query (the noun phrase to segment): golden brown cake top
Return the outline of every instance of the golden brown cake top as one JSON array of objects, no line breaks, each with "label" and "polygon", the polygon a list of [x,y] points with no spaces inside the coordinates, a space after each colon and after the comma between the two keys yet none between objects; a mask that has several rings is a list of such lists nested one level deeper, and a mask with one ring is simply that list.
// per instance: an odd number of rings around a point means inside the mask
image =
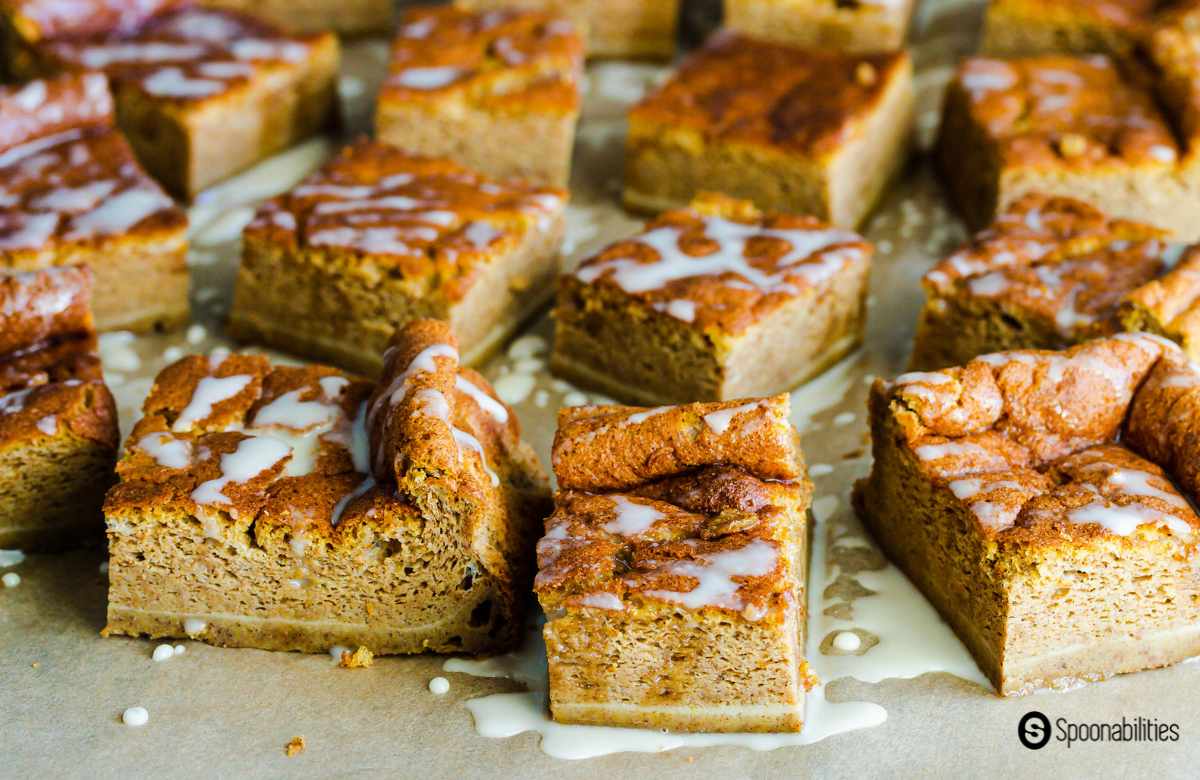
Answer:
[{"label": "golden brown cake top", "polygon": [[1082,57],[1049,55],[1005,60],[976,57],[962,61],[949,88],[951,95],[965,101],[971,117],[989,136],[1004,167],[1092,168],[1120,162],[1153,168],[1171,168],[1180,158],[1181,150],[1150,89],[1140,86],[1135,79],[1126,77],[1110,59],[1099,54]]},{"label": "golden brown cake top", "polygon": [[0,11],[6,15],[24,40],[31,42],[50,38],[87,36],[115,32],[132,32],[152,16],[173,5],[179,4],[182,0],[0,0]]},{"label": "golden brown cake top", "polygon": [[811,494],[795,432],[788,423],[789,401],[786,395],[773,398],[649,409],[626,407],[592,407],[561,410],[553,458],[561,489],[538,550],[539,573],[534,586],[545,608],[564,606],[620,610],[651,602],[736,613],[748,620],[779,619],[801,594],[795,557],[804,537],[803,519]]},{"label": "golden brown cake top", "polygon": [[421,7],[406,11],[392,46],[389,73],[381,92],[381,100],[410,101],[458,99],[490,107],[561,112],[577,112],[580,101],[577,83],[583,67],[584,43],[568,21],[547,13],[514,9],[502,9],[477,12],[451,7]]},{"label": "golden brown cake top", "polygon": [[968,505],[986,535],[1009,534],[1003,538],[1049,544],[1107,534],[1119,535],[1168,533],[1189,543],[1200,520],[1159,466],[1118,443],[1136,392],[1162,359],[1182,360],[1177,346],[1149,334],[1126,334],[1092,341],[1063,352],[1026,350],[982,356],[962,367],[900,375],[891,383],[878,382],[873,391],[872,408],[895,421],[899,445],[910,452],[925,473]]},{"label": "golden brown cake top", "polygon": [[574,276],[583,283],[615,286],[645,306],[706,331],[739,334],[793,299],[827,287],[829,280],[847,269],[869,265],[874,248],[855,232],[834,228],[811,216],[763,215],[751,203],[716,195],[701,195],[688,209],[668,212],[648,223],[643,233],[610,246],[582,263]]},{"label": "golden brown cake top", "polygon": [[249,84],[251,80],[282,67],[292,67],[309,59],[316,45],[331,40],[331,32],[318,35],[289,35],[252,16],[224,10],[186,7],[168,10],[153,17],[133,31],[117,31],[88,37],[51,40],[39,45],[38,51],[68,69],[99,70],[123,85],[133,85],[150,98],[183,103],[194,103],[218,98]]},{"label": "golden brown cake top", "polygon": [[630,123],[647,123],[697,132],[707,139],[764,146],[810,157],[823,157],[833,153],[856,136],[864,122],[878,109],[890,87],[911,67],[904,52],[855,54],[832,51],[808,51],[725,33],[714,36],[703,49],[689,57],[667,83],[643,99],[630,113]]},{"label": "golden brown cake top", "polygon": [[923,283],[930,298],[982,299],[999,301],[1041,321],[1047,330],[1058,332],[1066,342],[1119,331],[1116,315],[1122,300],[1175,265],[1187,247],[1166,242],[1164,232],[1151,226],[1126,220],[1110,219],[1088,204],[1076,200],[1032,194],[1017,201],[988,228],[925,275]]},{"label": "golden brown cake top", "polygon": [[[135,232],[177,231],[186,226],[186,215],[139,167],[125,139],[102,118],[107,115],[107,90],[101,99],[104,77],[95,74],[46,82],[34,81],[23,88],[0,91],[0,117],[23,116],[29,119],[23,125],[24,142],[0,152],[0,266],[5,254],[42,252],[59,244],[99,243]],[[56,118],[74,113],[81,123],[67,127]],[[87,97],[96,104],[93,108],[71,102],[78,97]],[[37,117],[43,117],[46,134],[39,133]]]},{"label": "golden brown cake top", "polygon": [[[393,340],[383,385],[377,386],[329,367],[275,367],[263,356],[219,353],[187,357],[164,369],[156,379],[118,467],[121,483],[109,493],[105,511],[111,516],[163,508],[190,514],[218,529],[215,519],[228,518],[241,529],[264,523],[293,537],[345,546],[412,520],[418,512],[411,488],[419,476],[452,484],[457,492],[480,494],[502,508],[498,493],[520,434],[514,416],[479,375],[457,369],[457,353],[447,325],[421,320],[401,330]],[[436,384],[448,378],[435,403],[429,400]]]},{"label": "golden brown cake top", "polygon": [[419,157],[382,144],[363,141],[351,146],[289,193],[266,202],[247,229],[246,238],[329,252],[331,261],[349,273],[366,275],[375,280],[386,274],[396,275],[420,290],[421,297],[442,296],[453,301],[464,297],[486,265],[518,246],[531,231],[545,231],[565,210],[566,191],[514,181],[495,182],[447,160]]},{"label": "golden brown cake top", "polygon": [[115,405],[103,383],[90,305],[92,274],[86,267],[63,267],[17,273],[0,272],[0,449],[22,442],[60,435],[68,429],[74,434],[116,449],[118,436]]},{"label": "golden brown cake top", "polygon": [[40,139],[50,139],[70,131],[82,132],[90,128],[107,128],[113,125],[113,103],[106,78],[97,72],[65,75],[50,79],[32,81],[22,85],[0,88],[0,157],[7,157],[9,151]]}]

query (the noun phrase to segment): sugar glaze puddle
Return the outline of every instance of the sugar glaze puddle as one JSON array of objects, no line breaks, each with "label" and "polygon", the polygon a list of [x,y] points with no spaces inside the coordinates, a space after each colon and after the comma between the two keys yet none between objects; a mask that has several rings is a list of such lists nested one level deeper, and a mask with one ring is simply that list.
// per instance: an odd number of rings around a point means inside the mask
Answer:
[{"label": "sugar glaze puddle", "polygon": [[[856,575],[862,584],[876,593],[853,599],[850,620],[825,613],[831,602],[825,595],[842,569],[830,555],[829,540],[835,536],[835,548],[847,536],[834,534],[848,522],[849,509],[845,501],[833,496],[823,496],[814,503],[815,520],[808,587],[809,627],[806,656],[813,672],[824,682],[808,693],[804,731],[798,734],[677,734],[651,730],[564,725],[553,722],[548,716],[546,657],[539,626],[529,634],[521,651],[481,661],[453,658],[444,662],[444,670],[477,676],[509,678],[528,687],[529,691],[488,695],[465,702],[482,737],[507,738],[526,732],[540,733],[543,752],[560,759],[584,759],[621,752],[659,752],[684,747],[739,746],[761,751],[815,743],[830,736],[880,725],[887,719],[887,711],[877,703],[863,701],[831,702],[825,696],[826,683],[847,676],[870,684],[891,678],[910,678],[933,672],[946,672],[983,686],[988,684],[959,640],[902,573],[890,565]],[[864,631],[879,641],[860,653],[822,654],[826,638],[850,630]],[[853,546],[868,547],[870,543],[855,534]]]}]

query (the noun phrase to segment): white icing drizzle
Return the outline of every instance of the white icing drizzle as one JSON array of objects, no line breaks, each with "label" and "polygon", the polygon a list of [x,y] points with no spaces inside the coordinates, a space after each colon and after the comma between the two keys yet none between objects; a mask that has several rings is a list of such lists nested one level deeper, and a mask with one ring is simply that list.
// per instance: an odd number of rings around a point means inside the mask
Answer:
[{"label": "white icing drizzle", "polygon": [[609,495],[609,500],[613,503],[614,511],[614,518],[603,526],[607,532],[626,537],[637,536],[652,526],[659,520],[666,518],[662,512],[653,507],[621,495]]},{"label": "white icing drizzle", "polygon": [[246,483],[271,468],[284,459],[292,456],[292,448],[284,442],[270,436],[251,436],[240,441],[234,452],[223,454],[220,459],[221,475],[198,486],[191,494],[192,500],[199,504],[229,504],[229,498],[222,492],[229,483]]},{"label": "white icing drizzle", "polygon": [[586,594],[580,600],[580,604],[586,607],[589,607],[614,611],[624,611],[625,607],[621,599],[611,592],[603,591]]},{"label": "white icing drizzle", "polygon": [[689,608],[716,607],[742,611],[747,607],[740,594],[741,586],[732,577],[764,576],[773,572],[778,563],[779,555],[775,546],[769,542],[761,539],[755,539],[742,547],[722,552],[697,555],[694,561],[673,561],[662,570],[674,575],[685,576],[697,580],[697,584],[692,590],[685,592],[658,590],[645,591],[647,596],[684,605]]},{"label": "white icing drizzle", "polygon": [[[585,264],[575,275],[585,283],[591,283],[610,272],[612,281],[628,293],[640,293],[659,289],[674,281],[705,276],[736,275],[738,280],[766,293],[779,292],[794,294],[799,290],[787,280],[789,276],[801,276],[810,284],[820,284],[847,263],[863,256],[858,247],[826,252],[836,245],[861,240],[855,233],[836,229],[813,230],[765,228],[713,217],[703,219],[705,236],[718,244],[719,249],[710,255],[694,256],[683,252],[678,243],[686,231],[672,226],[656,228],[634,239],[638,243],[653,249],[660,259],[646,264],[634,258],[615,258]],[[789,244],[789,249],[776,263],[779,270],[771,274],[747,261],[746,250],[751,239],[776,238]]]},{"label": "white icing drizzle", "polygon": [[164,67],[156,70],[142,80],[142,86],[149,94],[161,97],[175,97],[196,98],[212,96],[223,92],[227,86],[221,80],[188,77],[180,67]]},{"label": "white icing drizzle", "polygon": [[952,441],[939,444],[927,444],[916,447],[914,451],[919,459],[926,461],[936,460],[949,456],[960,456],[964,457],[985,456],[990,457],[991,453],[980,445],[970,442],[959,442]]},{"label": "white icing drizzle", "polygon": [[36,427],[43,433],[49,436],[53,436],[57,434],[58,430],[58,421],[56,415],[49,415],[38,420]]},{"label": "white icing drizzle", "polygon": [[704,415],[703,420],[711,431],[718,436],[725,434],[736,416],[753,410],[761,405],[760,401],[756,401],[735,407],[720,410]]},{"label": "white icing drizzle", "polygon": [[976,100],[990,92],[1010,89],[1017,84],[1018,78],[1016,70],[1010,65],[1001,61],[982,59],[970,59],[963,64],[958,77],[959,82]]},{"label": "white icing drizzle", "polygon": [[172,427],[175,432],[186,432],[192,429],[196,423],[208,418],[213,412],[214,406],[238,395],[254,380],[251,375],[235,375],[227,377],[218,377],[206,376],[199,381],[188,404],[179,415]]},{"label": "white icing drizzle", "polygon": [[193,449],[190,441],[177,439],[169,433],[159,432],[142,437],[137,443],[136,448],[150,455],[159,465],[173,469],[182,469],[187,468],[193,463]]},{"label": "white icing drizzle", "polygon": [[508,412],[504,405],[493,398],[477,386],[461,375],[456,378],[456,388],[471,397],[482,409],[500,424],[507,424],[509,417]]},{"label": "white icing drizzle", "polygon": [[439,67],[416,67],[403,70],[395,74],[389,79],[389,83],[402,87],[410,89],[427,91],[441,89],[457,81],[467,73],[460,68],[448,66]]}]

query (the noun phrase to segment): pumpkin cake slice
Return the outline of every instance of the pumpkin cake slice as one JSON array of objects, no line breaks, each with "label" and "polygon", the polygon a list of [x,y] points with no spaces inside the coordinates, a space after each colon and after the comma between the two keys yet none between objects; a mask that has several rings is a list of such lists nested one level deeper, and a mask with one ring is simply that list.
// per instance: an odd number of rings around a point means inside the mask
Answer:
[{"label": "pumpkin cake slice", "polygon": [[425,319],[398,331],[389,349],[385,373],[378,386],[327,367],[273,367],[261,355],[192,356],[162,370],[118,467],[119,480],[104,504],[111,552],[107,635],[187,636],[223,646],[325,653],[333,645],[366,646],[376,655],[433,652],[489,653],[506,649],[519,638],[531,574],[532,545],[549,500],[547,481],[530,448],[521,439],[517,419],[479,374],[459,367],[456,341],[446,324]]},{"label": "pumpkin cake slice", "polygon": [[693,731],[800,731],[804,718],[804,696],[812,681],[804,658],[805,628],[806,515],[812,495],[796,431],[788,422],[789,398],[785,396],[673,407],[585,407],[562,409],[552,455],[560,492],[538,549],[539,572],[534,587],[548,619],[543,631],[549,657],[550,711],[558,722]]}]

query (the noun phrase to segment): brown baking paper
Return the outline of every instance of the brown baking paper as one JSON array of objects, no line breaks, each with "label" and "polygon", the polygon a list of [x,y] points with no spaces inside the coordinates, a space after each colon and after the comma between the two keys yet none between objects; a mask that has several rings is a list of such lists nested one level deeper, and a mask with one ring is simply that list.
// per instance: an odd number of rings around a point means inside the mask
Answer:
[{"label": "brown baking paper", "polygon": [[[1025,771],[1066,777],[1125,774],[1193,775],[1200,760],[1200,664],[1126,676],[1066,693],[1003,700],[975,684],[941,673],[871,685],[844,678],[829,685],[830,699],[877,702],[887,710],[886,723],[807,745],[760,752],[734,747],[615,754],[583,761],[556,760],[540,751],[536,733],[496,740],[478,736],[464,702],[476,696],[521,689],[510,680],[480,678],[444,671],[441,657],[380,658],[368,669],[340,670],[329,657],[218,648],[176,639],[187,650],[159,663],[150,658],[158,642],[103,638],[106,581],[103,550],[84,550],[61,555],[39,555],[2,570],[20,575],[20,584],[0,591],[0,777],[282,776],[507,777],[846,776],[1012,776]],[[848,489],[869,467],[864,403],[870,377],[902,371],[921,299],[917,278],[964,236],[957,222],[947,211],[926,159],[918,157],[865,231],[878,246],[866,347],[795,398],[808,461],[833,467],[815,478],[827,532],[838,538],[862,533],[848,509]],[[258,201],[293,184],[335,147],[320,139],[299,147],[201,198],[192,211],[193,328],[164,337],[105,336],[106,373],[120,402],[123,430],[128,431],[156,372],[183,353],[216,348],[237,262],[237,235]],[[618,208],[625,107],[667,72],[663,67],[607,62],[590,67],[585,113],[576,150],[567,250],[571,261],[635,229],[639,222]],[[931,1],[918,15],[915,34],[922,135],[927,141],[937,121],[937,101],[951,63],[974,46],[980,13],[976,4]],[[1061,743],[1033,751],[1018,741],[1018,721],[1034,710],[1075,723],[1147,719],[1179,725],[1176,742]],[[370,41],[348,45],[341,92],[352,128],[369,128],[371,98],[386,61],[386,42]],[[547,459],[557,405],[599,400],[554,380],[542,370],[516,410],[540,456]],[[514,357],[500,356],[485,369],[492,380],[531,369],[527,340]],[[147,708],[150,722],[138,728],[122,724],[122,711],[136,705]],[[445,695],[430,693],[429,681],[441,675],[451,683]],[[547,338],[551,328],[545,316],[525,332]],[[920,648],[922,637],[883,634],[880,643],[904,640]],[[305,748],[289,758],[284,746],[302,736]]]}]

